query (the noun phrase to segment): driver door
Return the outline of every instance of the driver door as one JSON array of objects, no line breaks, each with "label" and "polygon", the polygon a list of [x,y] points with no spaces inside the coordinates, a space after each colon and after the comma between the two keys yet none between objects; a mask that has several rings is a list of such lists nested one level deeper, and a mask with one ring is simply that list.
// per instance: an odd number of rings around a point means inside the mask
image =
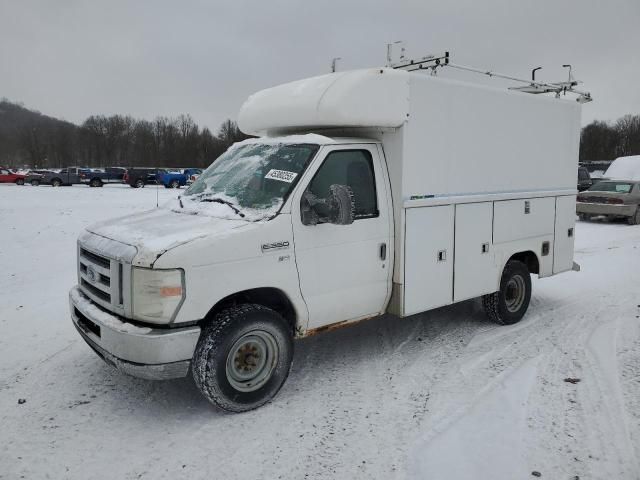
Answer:
[{"label": "driver door", "polygon": [[[389,295],[393,261],[390,246],[391,226],[388,179],[381,163],[376,144],[325,146],[318,156],[322,159],[314,163],[305,176],[293,199],[292,213],[295,253],[302,295],[307,305],[309,313],[308,329],[312,329],[345,321],[351,321],[376,315],[384,311]],[[325,198],[332,184],[348,185],[353,191],[355,203],[355,221],[349,225],[337,225],[326,223],[306,225],[302,222],[301,203],[304,193],[308,190],[318,197]]]}]

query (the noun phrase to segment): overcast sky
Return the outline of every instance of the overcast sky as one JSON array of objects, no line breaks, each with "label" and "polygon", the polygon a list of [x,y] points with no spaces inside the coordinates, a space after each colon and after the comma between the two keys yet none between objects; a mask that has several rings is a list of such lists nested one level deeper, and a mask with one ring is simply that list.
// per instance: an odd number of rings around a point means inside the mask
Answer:
[{"label": "overcast sky", "polygon": [[[197,122],[215,131],[225,118],[235,119],[242,102],[254,91],[280,83],[329,72],[332,57],[343,57],[338,63],[338,70],[384,65],[388,41],[405,40],[409,58],[449,50],[454,62],[529,78],[531,67],[544,66],[537,79],[549,81],[565,80],[564,62],[573,64],[575,76],[585,82],[583,88],[591,92],[595,100],[583,108],[583,124],[595,119],[611,120],[628,113],[640,114],[640,0],[436,1],[319,0],[315,1],[165,1],[0,0],[0,97],[22,102],[30,108],[80,124],[90,114],[128,114],[149,119],[157,115],[191,114]],[[439,75],[485,82],[479,76],[443,70]]]}]

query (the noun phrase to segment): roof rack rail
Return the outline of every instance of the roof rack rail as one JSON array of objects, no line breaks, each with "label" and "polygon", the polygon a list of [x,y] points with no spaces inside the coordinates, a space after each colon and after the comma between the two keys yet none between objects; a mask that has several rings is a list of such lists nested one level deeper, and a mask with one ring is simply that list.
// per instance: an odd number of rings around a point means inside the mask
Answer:
[{"label": "roof rack rail", "polygon": [[497,78],[509,80],[527,84],[523,86],[511,87],[508,89],[533,94],[555,93],[556,98],[568,93],[572,93],[577,95],[576,101],[580,103],[587,103],[592,101],[591,93],[575,89],[574,87],[581,83],[573,78],[571,65],[567,64],[562,66],[569,69],[569,79],[565,82],[556,82],[550,83],[535,81],[535,71],[542,67],[538,67],[532,70],[532,80],[523,79],[488,70],[456,64],[450,62],[450,54],[448,51],[441,55],[429,55],[416,60],[402,60],[397,63],[388,65],[394,69],[409,71],[409,72],[422,70],[429,71],[432,75],[436,75],[438,68],[447,67]]}]

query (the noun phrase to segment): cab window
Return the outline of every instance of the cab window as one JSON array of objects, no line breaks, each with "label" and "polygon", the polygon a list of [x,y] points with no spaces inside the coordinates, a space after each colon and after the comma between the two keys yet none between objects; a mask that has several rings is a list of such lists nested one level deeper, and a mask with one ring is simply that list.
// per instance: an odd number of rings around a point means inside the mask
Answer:
[{"label": "cab window", "polygon": [[330,194],[330,186],[336,184],[349,186],[353,192],[355,207],[355,220],[375,217],[379,215],[376,192],[375,180],[372,156],[368,150],[341,150],[329,153],[320,168],[316,173],[308,188],[311,193],[321,198],[327,198]]}]

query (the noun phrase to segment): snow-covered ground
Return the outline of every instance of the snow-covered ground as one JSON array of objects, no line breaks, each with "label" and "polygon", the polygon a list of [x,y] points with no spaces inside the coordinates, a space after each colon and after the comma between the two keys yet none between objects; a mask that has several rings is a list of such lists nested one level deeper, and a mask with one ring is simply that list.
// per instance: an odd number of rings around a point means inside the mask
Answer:
[{"label": "snow-covered ground", "polygon": [[[640,228],[620,223],[578,223],[576,258],[583,270],[534,282],[534,293],[528,314],[520,324],[504,328],[486,321],[476,300],[406,319],[378,319],[297,342],[292,374],[275,401],[256,411],[238,415],[219,412],[201,397],[190,378],[164,382],[144,381],[124,376],[102,362],[77,335],[68,316],[67,292],[76,280],[75,240],[82,227],[101,219],[155,207],[156,189],[109,185],[99,190],[81,186],[61,188],[2,185],[0,195],[0,478],[153,479],[398,478],[504,480],[533,478],[532,471],[548,479],[640,479]],[[178,193],[160,188],[160,203]]]}]

